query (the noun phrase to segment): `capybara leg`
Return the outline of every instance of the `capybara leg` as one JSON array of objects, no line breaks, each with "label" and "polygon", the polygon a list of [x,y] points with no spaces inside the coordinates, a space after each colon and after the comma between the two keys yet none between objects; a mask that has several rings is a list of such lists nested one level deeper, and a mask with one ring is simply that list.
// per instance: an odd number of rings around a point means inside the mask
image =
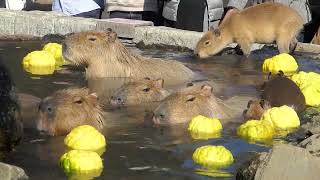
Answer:
[{"label": "capybara leg", "polygon": [[298,41],[296,38],[293,38],[290,43],[289,49],[290,53],[293,53],[297,45]]},{"label": "capybara leg", "polygon": [[288,36],[279,36],[278,40],[277,38],[277,43],[278,49],[280,53],[289,53],[289,49],[290,41],[287,37]]},{"label": "capybara leg", "polygon": [[251,41],[244,39],[242,39],[238,41],[238,43],[240,46],[244,54],[244,55],[248,57],[250,54],[252,42],[249,42]]}]

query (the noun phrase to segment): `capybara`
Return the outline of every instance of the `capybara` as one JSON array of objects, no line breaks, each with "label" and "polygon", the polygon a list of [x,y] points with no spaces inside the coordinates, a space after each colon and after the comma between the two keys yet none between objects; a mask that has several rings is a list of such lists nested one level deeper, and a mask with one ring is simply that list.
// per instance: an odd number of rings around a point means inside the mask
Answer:
[{"label": "capybara", "polygon": [[243,113],[244,120],[257,120],[261,119],[262,116],[265,111],[271,108],[271,107],[270,103],[266,100],[260,99],[262,100],[250,100],[248,103],[247,108]]},{"label": "capybara", "polygon": [[320,26],[317,32],[314,36],[311,42],[312,44],[316,44],[320,45]]},{"label": "capybara", "polygon": [[213,88],[209,85],[205,84],[200,86],[189,86],[177,92],[172,94],[162,101],[160,105],[154,110],[153,120],[154,124],[159,125],[168,125],[189,122],[194,116],[201,115],[209,117],[223,119],[227,119],[231,116],[228,112],[229,110],[224,105],[221,100],[215,97],[213,93]]},{"label": "capybara", "polygon": [[268,81],[263,84],[261,98],[266,100],[269,101],[271,106],[274,107],[279,107],[283,105],[286,105],[291,107],[295,109],[296,112],[302,112],[306,107],[305,97],[304,96],[299,87],[291,80],[283,75],[283,73],[279,73],[279,74],[272,77]]},{"label": "capybara", "polygon": [[149,78],[143,78],[145,79],[129,82],[120,87],[111,98],[111,99],[110,103],[115,106],[127,106],[153,102],[158,102],[162,100],[168,96],[169,95],[169,91],[165,89],[163,85],[165,80],[161,79],[152,80]]},{"label": "capybara", "polygon": [[104,120],[102,111],[95,93],[90,94],[88,88],[70,88],[57,91],[51,96],[44,98],[39,105],[39,109],[37,125],[37,129],[48,134],[52,136],[63,135],[68,133],[74,128],[80,125],[85,125],[85,124],[93,126],[99,130],[103,128],[104,124]]},{"label": "capybara", "polygon": [[67,36],[63,45],[63,56],[74,65],[85,66],[86,68],[86,78],[116,77],[140,79],[145,77],[149,77],[152,79],[157,79],[162,78],[167,82],[171,81],[178,82],[185,82],[185,81],[193,78],[195,74],[188,68],[181,63],[176,61],[170,60],[153,59],[144,57],[134,53],[127,49],[120,41],[117,37],[117,34],[111,30],[104,32],[96,32],[92,31],[75,33]]},{"label": "capybara", "polygon": [[7,67],[3,63],[0,57],[0,156],[4,152],[10,151],[14,145],[18,144],[23,135],[23,125],[21,119],[20,108],[18,103],[16,89],[14,84],[11,78],[10,73]]},{"label": "capybara", "polygon": [[229,44],[234,42],[239,44],[245,56],[249,56],[251,49],[251,45],[254,43],[262,43],[267,44],[276,42],[280,53],[287,53],[295,47],[297,41],[296,38],[297,35],[303,27],[303,19],[295,10],[285,5],[278,3],[272,3],[268,2],[249,7],[241,11],[236,12],[228,18],[216,29],[211,28],[210,31],[206,32],[197,44],[194,53],[201,58],[205,58],[211,55],[214,55],[218,53]]}]

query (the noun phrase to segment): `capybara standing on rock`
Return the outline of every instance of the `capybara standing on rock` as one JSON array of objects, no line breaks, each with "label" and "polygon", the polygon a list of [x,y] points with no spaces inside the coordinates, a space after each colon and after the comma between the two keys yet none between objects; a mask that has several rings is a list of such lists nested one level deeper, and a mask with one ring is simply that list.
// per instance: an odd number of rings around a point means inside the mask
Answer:
[{"label": "capybara standing on rock", "polygon": [[37,129],[46,133],[52,136],[68,134],[66,133],[70,132],[74,128],[80,125],[89,125],[93,126],[99,130],[103,129],[104,121],[102,111],[95,94],[90,94],[88,89],[84,88],[71,88],[69,89],[61,90],[56,92],[51,96],[47,97],[41,101],[39,108],[39,115],[37,125]]},{"label": "capybara standing on rock", "polygon": [[213,88],[208,85],[203,85],[199,86],[191,86],[176,93],[172,94],[162,101],[162,103],[155,109],[153,118],[153,122],[158,125],[168,125],[173,124],[184,123],[190,121],[194,116],[201,115],[209,117],[223,119],[227,119],[231,117],[230,110],[222,103],[220,99],[216,98],[213,93]]},{"label": "capybara standing on rock", "polygon": [[129,82],[120,87],[111,98],[111,104],[115,106],[125,106],[136,105],[145,103],[158,102],[162,100],[167,97],[169,93],[163,86],[164,80],[162,79],[151,80],[150,78],[144,78],[146,79],[135,81]]},{"label": "capybara standing on rock", "polygon": [[279,74],[274,77],[273,77],[267,82],[265,82],[262,88],[262,93],[261,98],[266,100],[269,101],[271,106],[274,107],[279,107],[283,105],[286,105],[292,107],[297,113],[301,112],[306,109],[306,105],[305,98],[299,87],[291,80],[283,75],[283,73],[279,73]]},{"label": "capybara standing on rock", "polygon": [[264,3],[252,6],[241,11],[236,12],[226,19],[224,21],[217,29],[212,29],[203,35],[203,36],[198,43],[194,52],[196,54],[201,58],[205,58],[211,55],[214,55],[218,53],[229,44],[235,42],[239,44],[243,52],[247,57],[250,53],[252,44],[255,43],[265,43],[264,44],[276,42],[280,53],[289,53],[290,50],[293,50],[297,42],[296,37],[303,27],[303,20],[299,14],[294,9],[279,3]]},{"label": "capybara standing on rock", "polygon": [[63,56],[73,64],[86,66],[86,78],[113,77],[119,77],[139,79],[146,77],[154,79],[162,78],[166,81],[184,81],[194,78],[194,73],[180,62],[170,60],[152,59],[143,57],[128,50],[119,40],[116,33],[111,31],[105,32],[85,32],[75,33],[66,37],[65,41],[63,44]]}]

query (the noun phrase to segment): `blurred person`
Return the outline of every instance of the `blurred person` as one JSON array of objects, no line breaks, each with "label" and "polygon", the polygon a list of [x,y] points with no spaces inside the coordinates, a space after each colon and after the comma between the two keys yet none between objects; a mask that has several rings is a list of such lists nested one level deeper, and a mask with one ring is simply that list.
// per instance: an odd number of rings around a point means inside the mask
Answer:
[{"label": "blurred person", "polygon": [[104,7],[104,0],[53,0],[52,5],[52,11],[62,12],[63,13],[70,16],[80,17],[89,18],[95,18],[100,19],[101,14],[102,10]]}]

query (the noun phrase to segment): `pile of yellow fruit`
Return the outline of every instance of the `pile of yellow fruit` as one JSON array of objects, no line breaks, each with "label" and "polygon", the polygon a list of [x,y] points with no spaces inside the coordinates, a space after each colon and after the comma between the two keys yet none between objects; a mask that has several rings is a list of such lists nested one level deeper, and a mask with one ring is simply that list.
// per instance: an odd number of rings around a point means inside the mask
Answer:
[{"label": "pile of yellow fruit", "polygon": [[32,74],[41,75],[53,74],[56,69],[65,64],[65,61],[62,56],[62,45],[55,43],[47,43],[42,50],[38,51],[34,51],[29,53],[23,58],[23,62],[22,62],[24,69],[28,72]]},{"label": "pile of yellow fruit", "polygon": [[75,176],[96,177],[100,176],[103,168],[103,164],[100,155],[102,155],[105,150],[106,142],[105,137],[97,130],[93,127],[88,125],[83,125],[75,128],[65,137],[64,142],[67,147],[71,150],[63,155],[60,159],[60,165],[64,170],[67,175],[73,177]]},{"label": "pile of yellow fruit", "polygon": [[285,105],[280,107],[274,107],[265,111],[260,120],[250,120],[240,126],[237,130],[237,134],[241,137],[251,142],[258,141],[266,141],[272,139],[277,132],[282,133],[285,131],[289,132],[296,128],[300,126],[300,121],[298,116],[294,109]]}]

